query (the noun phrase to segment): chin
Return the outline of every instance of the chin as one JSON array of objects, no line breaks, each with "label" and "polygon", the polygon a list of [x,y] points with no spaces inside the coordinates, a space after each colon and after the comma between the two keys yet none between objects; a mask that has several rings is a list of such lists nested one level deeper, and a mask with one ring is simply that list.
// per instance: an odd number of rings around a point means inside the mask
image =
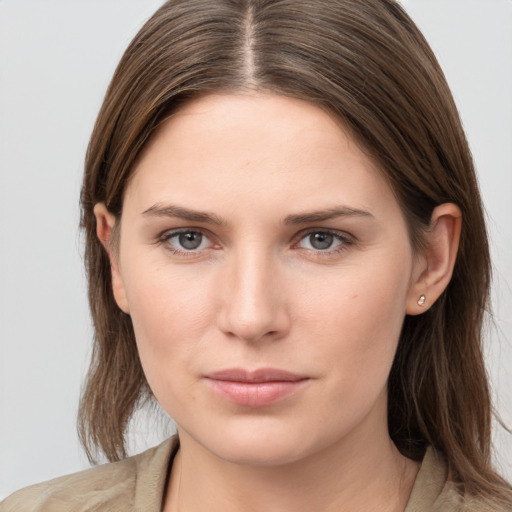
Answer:
[{"label": "chin", "polygon": [[299,450],[301,444],[293,444],[290,446],[284,444],[282,439],[277,439],[273,442],[253,442],[249,443],[233,441],[220,446],[216,446],[214,454],[219,458],[233,464],[253,467],[258,466],[262,467],[279,466],[291,464],[304,457],[302,450]]},{"label": "chin", "polygon": [[320,440],[313,441],[307,434],[305,429],[295,429],[287,425],[276,425],[272,422],[268,425],[263,425],[261,423],[257,426],[241,425],[224,426],[216,432],[211,428],[208,432],[184,434],[190,438],[194,438],[192,442],[197,443],[217,458],[236,465],[253,466],[277,466],[291,464],[299,460],[306,458],[322,448]]}]

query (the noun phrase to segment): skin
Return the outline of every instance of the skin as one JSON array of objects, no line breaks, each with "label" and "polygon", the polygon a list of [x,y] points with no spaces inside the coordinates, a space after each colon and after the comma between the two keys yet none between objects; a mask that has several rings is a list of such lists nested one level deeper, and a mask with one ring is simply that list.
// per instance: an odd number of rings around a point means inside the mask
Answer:
[{"label": "skin", "polygon": [[[111,258],[114,295],[120,308],[131,315],[143,368],[155,397],[178,425],[181,445],[170,476],[164,510],[211,511],[404,510],[419,465],[401,456],[389,437],[387,427],[387,381],[405,314],[421,314],[436,300],[450,280],[460,229],[460,211],[450,203],[435,208],[424,254],[413,252],[401,209],[381,173],[336,120],[312,104],[271,94],[207,95],[188,104],[160,126],[140,158],[125,194],[118,252],[109,243],[116,220],[101,203],[95,206],[99,235]],[[213,390],[207,375],[228,368],[256,369],[272,367],[306,377],[296,391],[268,406],[250,407],[233,403]],[[182,247],[177,229],[202,242],[195,251]],[[326,219],[312,213],[339,213]],[[424,306],[417,305],[420,294],[427,297]],[[209,221],[196,213],[209,213]]]}]

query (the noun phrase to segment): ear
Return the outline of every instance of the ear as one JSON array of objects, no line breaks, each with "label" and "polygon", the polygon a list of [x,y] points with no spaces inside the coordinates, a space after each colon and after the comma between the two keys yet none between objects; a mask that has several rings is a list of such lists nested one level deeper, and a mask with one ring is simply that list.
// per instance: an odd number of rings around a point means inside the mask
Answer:
[{"label": "ear", "polygon": [[113,240],[114,227],[116,222],[116,218],[106,207],[104,203],[97,203],[93,210],[96,220],[96,233],[98,238],[107,252],[110,261],[112,284],[113,294],[117,304],[121,310],[128,314],[129,310],[124,284],[120,270],[119,261],[118,242]]},{"label": "ear", "polygon": [[462,218],[460,208],[452,203],[447,203],[437,206],[432,213],[430,228],[426,235],[426,247],[416,261],[413,273],[413,280],[408,294],[406,312],[410,315],[418,315],[427,310],[439,297],[448,285],[451,279],[456,259],[461,231]]}]

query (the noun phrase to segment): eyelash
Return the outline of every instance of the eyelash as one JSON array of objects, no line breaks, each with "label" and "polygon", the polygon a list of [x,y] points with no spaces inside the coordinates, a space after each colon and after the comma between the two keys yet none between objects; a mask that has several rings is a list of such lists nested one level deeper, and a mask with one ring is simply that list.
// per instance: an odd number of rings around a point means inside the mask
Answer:
[{"label": "eyelash", "polygon": [[[346,250],[355,243],[355,238],[344,232],[328,229],[313,228],[299,233],[294,237],[294,241],[292,247],[296,247],[310,236],[314,234],[331,235],[339,244],[332,249],[328,248],[324,250],[311,248],[301,248],[304,250],[314,254],[317,257],[325,258],[334,257],[338,255]],[[203,229],[182,228],[164,232],[157,238],[157,244],[165,244],[166,249],[174,255],[185,257],[197,257],[203,249],[196,249],[186,250],[180,249],[170,242],[171,239],[182,234],[198,234],[208,239],[212,239]]]},{"label": "eyelash", "polygon": [[300,233],[296,236],[297,241],[293,244],[296,246],[313,234],[331,235],[339,244],[333,248],[329,248],[325,250],[304,248],[302,249],[312,253],[317,257],[328,258],[337,256],[346,250],[355,243],[355,238],[344,232],[337,231],[337,230],[313,228],[314,229],[309,229]]},{"label": "eyelash", "polygon": [[157,243],[161,244],[165,244],[166,250],[170,251],[173,255],[177,255],[183,257],[196,257],[201,251],[201,249],[189,250],[183,250],[178,248],[170,242],[171,239],[180,235],[181,234],[190,234],[195,233],[199,234],[203,237],[208,239],[212,238],[201,229],[183,228],[182,229],[178,229],[165,232],[157,238]]}]

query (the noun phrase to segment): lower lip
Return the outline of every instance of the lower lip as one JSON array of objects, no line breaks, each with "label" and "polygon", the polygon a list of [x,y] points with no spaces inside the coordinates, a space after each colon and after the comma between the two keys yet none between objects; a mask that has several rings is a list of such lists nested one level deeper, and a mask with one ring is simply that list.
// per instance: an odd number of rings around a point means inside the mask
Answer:
[{"label": "lower lip", "polygon": [[268,406],[278,402],[292,395],[304,386],[308,379],[303,379],[296,381],[247,382],[231,381],[212,379],[207,379],[209,384],[215,393],[237,405],[254,408]]}]

